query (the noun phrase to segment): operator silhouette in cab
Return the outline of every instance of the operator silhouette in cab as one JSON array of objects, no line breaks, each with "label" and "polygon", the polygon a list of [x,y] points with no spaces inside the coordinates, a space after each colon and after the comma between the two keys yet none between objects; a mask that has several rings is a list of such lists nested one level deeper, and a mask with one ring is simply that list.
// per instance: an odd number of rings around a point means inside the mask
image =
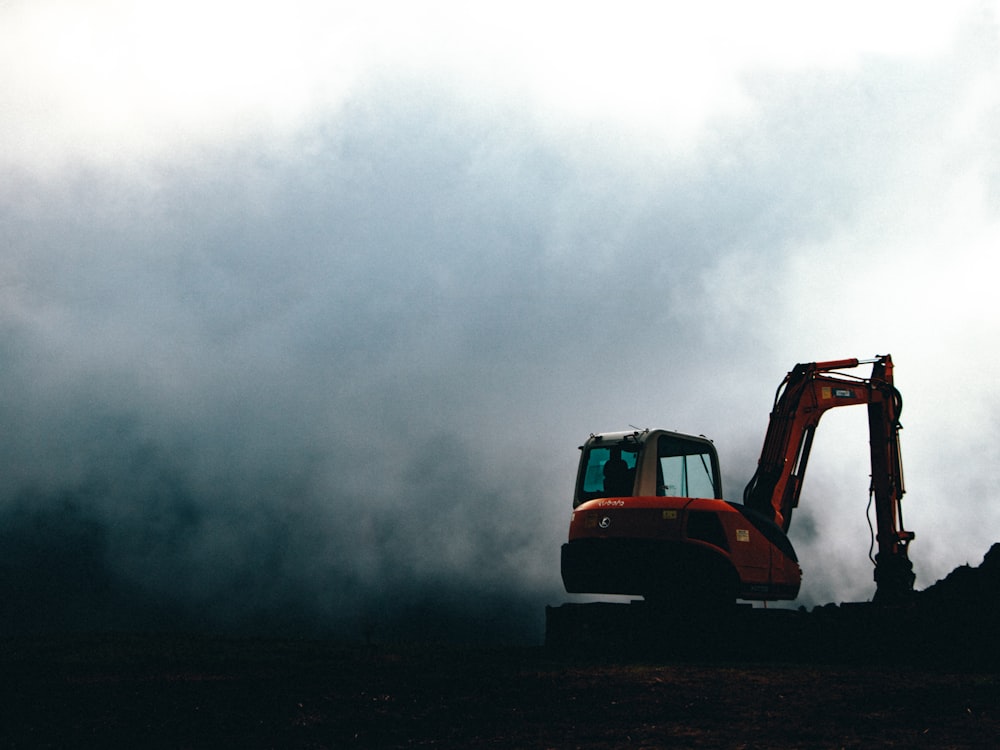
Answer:
[{"label": "operator silhouette in cab", "polygon": [[622,457],[620,448],[614,448],[608,460],[603,467],[604,479],[604,490],[607,497],[631,496],[634,482],[634,470],[630,469]]}]

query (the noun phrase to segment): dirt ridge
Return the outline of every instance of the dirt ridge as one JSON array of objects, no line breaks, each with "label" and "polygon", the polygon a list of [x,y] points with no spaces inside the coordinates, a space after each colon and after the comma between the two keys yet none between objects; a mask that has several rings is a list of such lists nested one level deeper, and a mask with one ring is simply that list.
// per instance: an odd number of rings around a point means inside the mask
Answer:
[{"label": "dirt ridge", "polygon": [[679,660],[746,662],[788,662],[834,664],[947,665],[993,669],[1000,666],[1000,649],[996,648],[994,632],[1000,623],[1000,542],[991,546],[980,566],[962,565],[928,588],[894,604],[846,603],[821,605],[810,610],[779,608],[764,609],[744,607],[722,612],[663,612],[640,602],[628,604],[567,604],[546,609],[546,645],[553,649],[626,655],[654,654],[658,657]]}]

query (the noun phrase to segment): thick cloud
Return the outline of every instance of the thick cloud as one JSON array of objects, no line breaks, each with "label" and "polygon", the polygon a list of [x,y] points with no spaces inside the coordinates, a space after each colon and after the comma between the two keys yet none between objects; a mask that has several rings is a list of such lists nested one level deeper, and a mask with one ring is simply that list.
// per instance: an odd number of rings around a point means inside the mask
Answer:
[{"label": "thick cloud", "polygon": [[[5,557],[0,573],[6,596],[4,627],[174,627],[454,637],[537,638],[545,604],[564,600],[557,569],[578,445],[589,432],[633,424],[710,434],[721,448],[728,495],[736,499],[753,469],[774,389],[795,361],[893,353],[906,403],[904,440],[920,586],[983,554],[1000,530],[988,487],[998,409],[988,379],[997,317],[954,285],[982,282],[997,229],[997,99],[977,81],[997,79],[988,39],[917,62],[872,58],[854,69],[746,72],[748,111],[719,113],[682,147],[643,141],[622,122],[573,116],[559,126],[536,103],[504,91],[473,93],[461,79],[382,71],[360,80],[350,95],[291,128],[250,127],[223,139],[179,139],[166,151],[63,158],[58,169],[11,156],[0,195],[3,365],[0,501]],[[807,575],[803,603],[869,597],[864,414],[825,418],[793,534]]]}]

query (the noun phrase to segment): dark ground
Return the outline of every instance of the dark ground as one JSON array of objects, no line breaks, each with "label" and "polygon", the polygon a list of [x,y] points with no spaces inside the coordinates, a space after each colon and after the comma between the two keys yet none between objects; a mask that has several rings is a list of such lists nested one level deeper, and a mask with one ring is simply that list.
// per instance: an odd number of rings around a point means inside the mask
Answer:
[{"label": "dark ground", "polygon": [[790,611],[744,622],[738,630],[684,628],[640,633],[654,644],[619,638],[615,647],[602,648],[600,637],[548,648],[338,644],[330,641],[135,634],[12,636],[0,639],[0,748],[309,748],[474,747],[540,748],[666,747],[687,748],[996,748],[1000,742],[1000,660],[995,640],[1000,546],[977,568],[961,568],[918,596],[913,606],[881,614],[862,607],[827,607],[809,613]]},{"label": "dark ground", "polygon": [[548,652],[541,648],[474,649],[340,646],[331,643],[132,635],[3,642],[2,746],[9,748],[267,748],[420,747],[590,748],[613,747],[741,748],[994,748],[1000,738],[1000,677],[995,670],[790,664],[707,664],[589,658]]}]

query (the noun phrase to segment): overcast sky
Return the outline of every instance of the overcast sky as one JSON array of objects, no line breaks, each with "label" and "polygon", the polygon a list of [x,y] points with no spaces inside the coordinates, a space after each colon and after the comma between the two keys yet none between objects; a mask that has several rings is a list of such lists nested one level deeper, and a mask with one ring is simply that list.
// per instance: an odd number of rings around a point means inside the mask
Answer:
[{"label": "overcast sky", "polygon": [[[545,605],[563,602],[558,549],[566,537],[578,444],[591,432],[637,425],[709,435],[719,447],[729,498],[736,500],[753,472],[777,384],[794,363],[892,353],[903,398],[904,512],[919,589],[966,562],[975,565],[1000,534],[1000,399],[996,387],[1000,317],[994,291],[1000,232],[1000,9],[997,2],[800,4],[796,3],[503,3],[173,2],[10,0],[0,5],[0,524],[5,618],[21,627],[185,625],[356,633],[360,630],[538,635]],[[867,429],[863,408],[825,416],[791,533],[805,571],[801,605],[870,598]]]}]

